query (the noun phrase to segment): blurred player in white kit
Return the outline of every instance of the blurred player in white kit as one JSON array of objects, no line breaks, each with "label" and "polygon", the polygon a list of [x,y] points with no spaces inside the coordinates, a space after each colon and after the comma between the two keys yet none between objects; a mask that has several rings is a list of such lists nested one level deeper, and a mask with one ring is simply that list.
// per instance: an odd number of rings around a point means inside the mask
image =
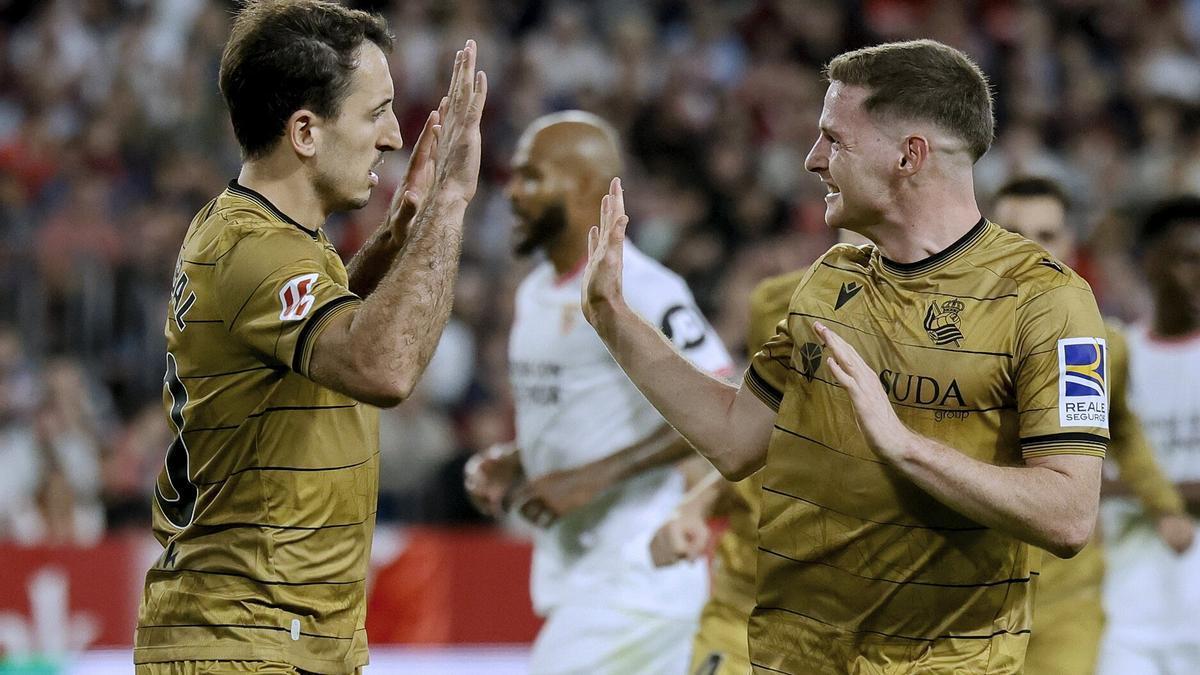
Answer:
[{"label": "blurred player in white kit", "polygon": [[[1160,466],[1182,495],[1194,523],[1200,511],[1200,197],[1180,197],[1158,204],[1146,218],[1141,234],[1142,260],[1151,290],[1153,309],[1148,321],[1128,331],[1130,367],[1129,401],[1142,421]],[[1102,646],[1099,672],[1103,675],[1180,675],[1200,673],[1200,546],[1195,545],[1179,556],[1156,535],[1153,521],[1131,500],[1106,500],[1101,509],[1108,560],[1104,597],[1109,624]]]},{"label": "blurred player in white kit", "polygon": [[[587,232],[600,216],[597,205],[621,167],[617,134],[606,122],[588,113],[571,111],[538,118],[522,135],[515,152],[508,191],[517,219],[515,251],[522,256],[541,250],[546,256],[519,285],[509,348],[510,375],[516,410],[516,441],[512,446],[493,447],[475,456],[466,467],[466,488],[481,509],[498,517],[511,510],[535,525],[531,590],[535,610],[547,620],[533,647],[530,666],[532,674],[665,675],[685,672],[699,611],[707,597],[707,574],[703,560],[655,569],[647,546],[658,525],[670,516],[684,494],[684,477],[675,464],[707,466],[648,403],[615,362],[580,310],[582,272],[587,258]],[[627,244],[625,275],[632,305],[698,367],[723,376],[733,369],[729,354],[696,306],[684,280]]]}]

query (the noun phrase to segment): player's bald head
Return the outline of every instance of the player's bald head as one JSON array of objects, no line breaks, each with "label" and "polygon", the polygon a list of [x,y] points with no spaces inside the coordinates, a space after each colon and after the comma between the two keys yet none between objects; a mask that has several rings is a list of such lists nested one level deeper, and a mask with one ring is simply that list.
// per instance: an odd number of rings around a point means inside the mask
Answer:
[{"label": "player's bald head", "polygon": [[594,114],[582,111],[572,110],[545,115],[535,120],[523,133],[518,143],[517,155],[527,154],[528,162],[552,164],[559,171],[574,174],[580,181],[580,187],[592,191],[593,186],[600,191],[606,191],[610,180],[621,172],[621,160],[618,135],[613,126]]}]

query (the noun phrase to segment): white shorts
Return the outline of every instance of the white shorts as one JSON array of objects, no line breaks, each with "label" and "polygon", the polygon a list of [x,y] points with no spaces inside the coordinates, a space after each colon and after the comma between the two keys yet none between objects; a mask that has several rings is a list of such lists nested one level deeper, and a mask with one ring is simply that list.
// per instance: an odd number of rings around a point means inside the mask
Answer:
[{"label": "white shorts", "polygon": [[1108,623],[1101,647],[1099,673],[1130,675],[1164,675],[1178,673],[1200,673],[1200,554],[1200,545],[1194,545],[1182,555],[1177,555],[1161,541],[1151,521],[1124,500],[1102,506],[1102,520],[1107,561],[1103,597]]},{"label": "white shorts", "polygon": [[693,637],[697,629],[697,621],[593,605],[571,605],[554,608],[533,644],[530,662],[530,675],[685,675],[688,666]]}]

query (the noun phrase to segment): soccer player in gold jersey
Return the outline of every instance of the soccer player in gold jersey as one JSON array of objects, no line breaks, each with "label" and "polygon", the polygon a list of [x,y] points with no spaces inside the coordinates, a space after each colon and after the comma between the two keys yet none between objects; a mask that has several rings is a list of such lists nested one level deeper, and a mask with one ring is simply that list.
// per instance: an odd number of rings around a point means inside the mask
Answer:
[{"label": "soccer player in gold jersey", "polygon": [[167,348],[163,399],[175,435],[154,492],[154,533],[165,549],[147,574],[134,640],[138,675],[217,673],[356,673],[366,663],[365,584],[378,487],[378,413],[374,406],[395,406],[408,396],[432,354],[450,310],[466,206],[476,190],[486,78],[475,70],[476,46],[470,41],[456,56],[448,95],[427,120],[387,219],[346,268],[321,228],[330,213],[365,206],[378,180],[376,169],[386,153],[402,146],[387,59],[392,40],[382,17],[316,0],[248,2],[238,15],[221,60],[220,85],[244,159],[239,176],[192,219],[176,264],[166,327]]},{"label": "soccer player in gold jersey", "polygon": [[[1100,595],[1105,565],[1100,543],[1094,540],[1076,557],[1068,561],[1044,556],[1035,603],[1035,629],[1031,636],[1026,657],[1025,675],[1092,675],[1095,671],[1105,619]],[[1156,521],[1156,529],[1164,542],[1179,554],[1191,547],[1195,533],[1179,492],[1158,466],[1138,419],[1129,406],[1127,391],[1129,362],[1126,340],[1120,327],[1110,322],[1106,325],[1110,363],[1111,432],[1110,455],[1119,469],[1121,484],[1134,494]],[[1022,177],[1008,181],[996,192],[992,211],[997,223],[1043,246],[1056,259],[1072,265],[1077,257],[1076,239],[1067,222],[1068,199],[1058,184],[1046,178]]]},{"label": "soccer player in gold jersey", "polygon": [[984,75],[964,54],[940,43],[925,40],[882,45],[840,55],[831,61],[820,133],[805,163],[827,186],[826,223],[864,235],[873,244],[833,246],[801,279],[776,334],[756,355],[740,388],[692,369],[622,298],[621,249],[626,221],[619,179],[602,201],[600,225],[591,235],[583,301],[585,315],[642,393],[725,477],[736,480],[762,469],[755,606],[748,629],[750,661],[756,673],[1018,673],[1032,624],[1030,598],[1040,548],[1071,557],[1087,543],[1095,522],[1107,428],[1107,365],[1104,327],[1090,289],[1071,269],[1046,259],[1043,249],[983,219],[975,202],[972,167],[993,140],[991,97]]}]

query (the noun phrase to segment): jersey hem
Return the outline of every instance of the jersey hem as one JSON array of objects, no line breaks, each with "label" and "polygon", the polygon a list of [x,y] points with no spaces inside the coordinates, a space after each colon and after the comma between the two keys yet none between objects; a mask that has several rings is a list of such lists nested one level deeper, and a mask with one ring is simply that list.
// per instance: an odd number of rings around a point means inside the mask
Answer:
[{"label": "jersey hem", "polygon": [[133,664],[164,663],[168,662],[217,660],[224,661],[279,661],[306,671],[333,673],[354,673],[356,669],[368,664],[368,658],[342,660],[328,659],[290,654],[285,650],[274,647],[252,646],[237,644],[222,644],[218,643],[201,646],[134,647]]}]

